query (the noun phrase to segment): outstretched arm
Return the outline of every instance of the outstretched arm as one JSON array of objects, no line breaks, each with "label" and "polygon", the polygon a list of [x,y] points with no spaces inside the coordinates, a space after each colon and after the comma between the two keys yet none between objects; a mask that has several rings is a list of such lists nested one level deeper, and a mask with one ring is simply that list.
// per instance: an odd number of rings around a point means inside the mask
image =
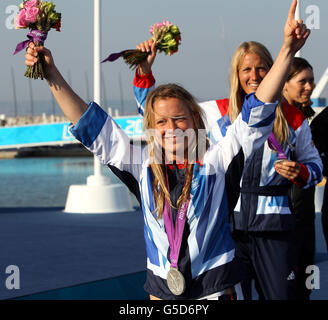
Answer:
[{"label": "outstretched arm", "polygon": [[284,43],[274,64],[266,76],[262,81],[256,92],[256,95],[259,100],[267,102],[273,102],[280,98],[281,91],[286,80],[293,59],[296,52],[302,48],[306,41],[310,33],[310,30],[308,30],[300,18],[297,22],[294,18],[297,4],[297,0],[293,0],[293,1],[290,7],[286,23],[284,29]]},{"label": "outstretched arm", "polygon": [[45,73],[46,71],[46,79],[53,94],[59,105],[67,118],[75,125],[87,109],[88,105],[76,94],[64,79],[59,71],[56,67],[50,50],[43,47],[37,47],[32,43],[30,43],[25,56],[25,64],[28,66],[33,66],[38,60],[38,54],[40,53],[44,54],[46,66]]},{"label": "outstretched arm", "polygon": [[91,103],[89,107],[72,89],[64,79],[56,67],[50,51],[43,47],[36,47],[32,42],[27,49],[25,64],[32,67],[38,60],[38,53],[43,53],[45,58],[45,66],[46,78],[54,96],[64,113],[72,123],[71,133],[89,150],[97,156],[103,164],[112,165],[120,170],[129,172],[137,179],[139,175],[141,153],[141,149],[137,146],[130,146],[130,139],[124,132],[96,103]]},{"label": "outstretched arm", "polygon": [[147,59],[138,65],[133,82],[134,93],[138,108],[138,112],[142,117],[144,114],[144,110],[146,99],[148,94],[154,87],[155,83],[155,79],[153,76],[151,68],[155,60],[156,54],[156,48],[155,43],[151,40],[146,40],[136,46],[136,50],[137,49],[144,52],[151,52]]},{"label": "outstretched arm", "polygon": [[294,17],[297,4],[297,0],[293,0],[284,29],[284,42],[280,52],[274,64],[267,75],[262,81],[254,96],[254,94],[246,96],[241,113],[229,128],[225,137],[220,144],[223,151],[222,162],[225,170],[236,153],[242,146],[246,160],[254,151],[262,145],[268,137],[272,129],[277,101],[280,98],[281,92],[295,54],[304,44],[310,33],[303,24],[301,20],[295,21]]}]

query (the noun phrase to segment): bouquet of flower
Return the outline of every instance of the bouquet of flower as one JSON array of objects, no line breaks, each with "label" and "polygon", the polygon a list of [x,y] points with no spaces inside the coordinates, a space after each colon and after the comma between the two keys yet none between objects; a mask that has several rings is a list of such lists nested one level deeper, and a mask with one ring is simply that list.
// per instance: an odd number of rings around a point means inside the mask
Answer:
[{"label": "bouquet of flower", "polygon": [[[150,31],[152,38],[150,38],[154,41],[159,52],[163,52],[166,54],[171,55],[178,51],[178,47],[180,44],[181,38],[181,34],[179,28],[168,21],[163,21],[163,23],[157,23],[151,26]],[[114,61],[122,56],[125,62],[133,69],[141,62],[147,58],[150,53],[137,50],[125,50],[118,53],[114,53],[112,54],[102,62],[110,61]]]},{"label": "bouquet of flower", "polygon": [[[16,29],[31,29],[27,36],[28,40],[22,42],[18,44],[14,53],[15,54],[19,52],[28,46],[31,41],[37,46],[42,46],[46,40],[49,30],[53,28],[60,32],[61,24],[61,13],[55,12],[55,6],[52,2],[35,0],[31,0],[27,1],[23,1],[20,5],[20,9],[18,14],[15,19],[15,25]],[[44,79],[44,69],[43,65],[44,57],[40,52],[38,62],[32,67],[28,67],[25,73],[26,77],[37,79],[39,78]]]}]

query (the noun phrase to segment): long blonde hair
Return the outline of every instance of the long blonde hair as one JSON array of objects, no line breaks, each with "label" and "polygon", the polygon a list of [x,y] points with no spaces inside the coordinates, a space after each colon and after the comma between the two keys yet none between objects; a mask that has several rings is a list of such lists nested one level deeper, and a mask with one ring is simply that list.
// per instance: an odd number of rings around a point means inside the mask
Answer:
[{"label": "long blonde hair", "polygon": [[[239,70],[241,62],[245,55],[249,53],[253,53],[258,55],[264,62],[269,71],[273,64],[272,56],[266,47],[260,43],[253,41],[249,42],[244,42],[239,46],[235,52],[231,62],[230,73],[230,95],[228,113],[231,123],[235,120],[241,111],[244,99],[246,95],[241,86],[239,79]],[[287,143],[290,132],[288,124],[286,119],[283,113],[280,102],[276,110],[276,118],[274,122],[273,128],[273,132],[276,138],[280,144],[284,145]]]},{"label": "long blonde hair", "polygon": [[[143,128],[146,133],[148,129],[155,129],[154,110],[153,110],[155,102],[161,99],[165,100],[171,98],[176,98],[183,102],[188,109],[193,120],[196,136],[196,147],[195,151],[198,155],[198,129],[206,129],[202,117],[202,112],[200,107],[195,101],[194,97],[186,90],[182,87],[176,84],[167,84],[165,85],[160,85],[148,94],[145,107],[143,122]],[[160,153],[161,161],[151,161],[150,166],[152,170],[153,178],[153,182],[152,186],[153,190],[153,196],[155,207],[154,215],[157,211],[157,217],[159,220],[162,216],[164,207],[164,198],[173,207],[166,182],[166,169],[164,155],[164,151],[156,142],[154,136],[150,136],[147,141],[150,157],[154,159],[155,157],[155,153]],[[193,173],[193,163],[188,163],[185,183],[177,202],[177,207],[180,208],[186,202],[190,192]],[[206,149],[208,145],[206,142]]]}]

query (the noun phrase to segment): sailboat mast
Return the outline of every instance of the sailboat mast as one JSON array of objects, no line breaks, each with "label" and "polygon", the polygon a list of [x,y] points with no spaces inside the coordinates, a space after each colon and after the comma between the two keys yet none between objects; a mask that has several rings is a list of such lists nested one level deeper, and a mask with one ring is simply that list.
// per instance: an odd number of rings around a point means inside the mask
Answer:
[{"label": "sailboat mast", "polygon": [[17,99],[16,88],[15,78],[14,74],[14,70],[12,66],[11,67],[12,84],[13,91],[13,95],[14,109],[14,116],[17,117],[18,115]]},{"label": "sailboat mast", "polygon": [[120,71],[118,75],[119,81],[119,86],[120,98],[121,110],[121,114],[124,115],[125,113],[124,107],[123,94],[122,82],[121,77],[121,75]]},{"label": "sailboat mast", "polygon": [[32,83],[32,79],[28,79],[29,91],[30,98],[30,102],[31,114],[32,120],[33,122],[34,112],[34,101],[33,96]]},{"label": "sailboat mast", "polygon": [[85,77],[86,93],[86,101],[89,103],[91,101],[90,96],[89,84],[89,80],[87,71],[85,71]]}]

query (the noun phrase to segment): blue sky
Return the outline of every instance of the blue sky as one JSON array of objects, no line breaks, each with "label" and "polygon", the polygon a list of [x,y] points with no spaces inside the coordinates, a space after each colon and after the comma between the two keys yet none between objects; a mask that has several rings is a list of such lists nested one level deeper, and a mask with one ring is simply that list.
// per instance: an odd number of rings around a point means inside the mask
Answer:
[{"label": "blue sky", "polygon": [[[159,55],[153,69],[158,83],[175,82],[183,85],[200,100],[226,97],[228,93],[229,64],[233,52],[242,41],[256,40],[266,45],[275,58],[282,43],[283,27],[287,15],[291,0],[231,0],[227,1],[217,0],[168,0],[164,1],[154,0],[134,0],[118,1],[102,0],[102,59],[110,53],[129,48],[134,48],[136,44],[148,38],[150,25],[159,21],[168,20],[178,25],[182,33],[182,44],[178,53],[172,56]],[[46,44],[52,51],[57,65],[65,78],[69,78],[75,91],[85,99],[86,89],[85,74],[89,74],[90,90],[92,96],[93,36],[93,0],[56,0],[57,11],[62,12],[62,32],[50,31]],[[0,7],[0,32],[2,43],[0,54],[0,101],[12,100],[11,67],[14,69],[18,100],[28,99],[28,81],[23,75],[25,71],[23,52],[14,56],[12,54],[17,43],[26,39],[27,30],[8,29],[6,24],[10,21],[10,14],[6,11],[10,5],[19,5],[20,1],[1,0]],[[301,53],[313,65],[317,82],[328,65],[327,57],[328,21],[328,0],[302,0],[301,16],[305,21],[311,16],[305,11],[312,4],[320,9],[320,29],[312,31],[311,37]],[[107,63],[102,65],[106,89],[106,94],[109,99],[119,99],[119,76],[122,80],[124,100],[133,100],[132,82],[133,72],[120,60],[113,63]],[[49,92],[45,81],[33,81],[34,100],[49,100]]]}]

